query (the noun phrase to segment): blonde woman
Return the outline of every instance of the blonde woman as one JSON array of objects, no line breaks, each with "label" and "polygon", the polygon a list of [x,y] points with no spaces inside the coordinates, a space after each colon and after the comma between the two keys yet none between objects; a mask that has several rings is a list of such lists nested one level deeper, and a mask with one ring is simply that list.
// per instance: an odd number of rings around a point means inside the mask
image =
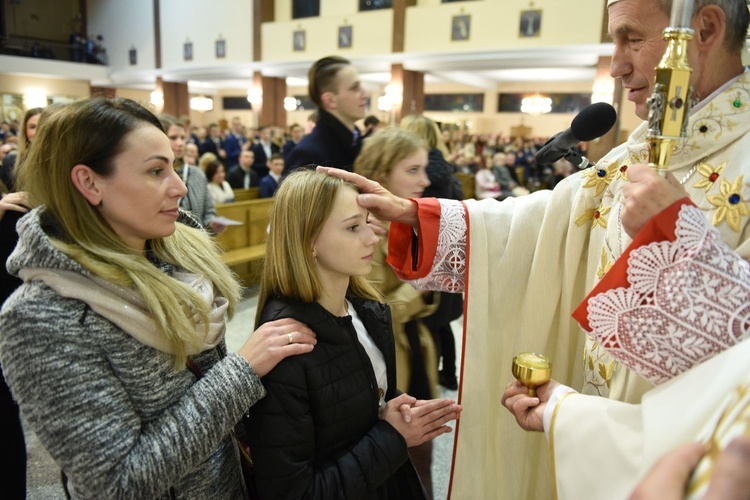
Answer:
[{"label": "blonde woman", "polygon": [[[422,115],[408,115],[400,122],[400,128],[414,133],[426,141],[429,148],[426,172],[431,184],[424,190],[423,197],[430,197],[463,200],[463,191],[461,183],[455,174],[453,166],[444,159],[448,152],[438,125],[429,117]],[[430,330],[434,338],[437,356],[440,360],[439,383],[448,390],[458,390],[455,337],[450,323],[459,318],[463,312],[463,294],[437,292],[440,297],[438,308],[433,314],[421,320]]]},{"label": "blonde woman", "polygon": [[272,211],[258,307],[258,324],[289,317],[308,324],[318,339],[313,353],[286,359],[262,379],[268,395],[250,410],[248,431],[260,498],[369,499],[423,499],[425,494],[407,452],[408,447],[417,446],[450,430],[442,424],[457,417],[460,407],[449,400],[419,401],[397,390],[394,345],[388,306],[379,302],[379,294],[366,278],[372,268],[378,239],[366,221],[367,213],[357,205],[357,191],[352,185],[318,172],[302,169],[289,174],[277,192]]},{"label": "blonde woman", "polygon": [[[422,320],[436,312],[439,302],[439,296],[430,292],[424,293],[401,281],[386,262],[387,254],[387,240],[378,243],[374,256],[373,272],[370,277],[391,306],[395,339],[398,374],[397,385],[399,389],[421,399],[430,399],[437,394],[438,373],[435,343],[429,330]],[[384,187],[404,198],[420,198],[430,183],[426,173],[428,159],[427,144],[414,134],[403,130],[393,129],[381,132],[366,140],[362,150],[354,165],[355,172],[370,179],[378,181]],[[430,472],[432,443],[428,442],[418,448],[412,449],[410,453],[430,497],[432,489]]]},{"label": "blonde woman", "polygon": [[[265,394],[259,379],[284,357],[311,351],[314,334],[299,322],[288,320],[263,325],[236,353],[225,353],[225,314],[232,315],[240,297],[240,287],[222,262],[213,242],[192,217],[178,209],[178,200],[187,190],[173,167],[174,158],[169,140],[156,117],[133,100],[96,98],[77,102],[45,118],[36,137],[45,147],[32,147],[19,172],[19,186],[27,191],[35,208],[18,223],[19,243],[6,266],[26,282],[7,300],[0,315],[0,359],[8,383],[28,424],[69,479],[68,488],[74,498],[247,498],[231,430],[250,406]],[[203,375],[199,382],[194,371],[185,369],[188,364]]]}]

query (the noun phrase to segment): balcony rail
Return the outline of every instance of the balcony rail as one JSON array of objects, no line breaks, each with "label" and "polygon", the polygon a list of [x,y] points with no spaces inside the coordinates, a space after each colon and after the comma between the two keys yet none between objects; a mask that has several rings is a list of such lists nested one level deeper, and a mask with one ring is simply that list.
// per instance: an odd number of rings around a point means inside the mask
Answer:
[{"label": "balcony rail", "polygon": [[0,54],[7,55],[66,61],[103,65],[108,65],[106,50],[98,41],[71,34],[71,43],[55,40],[16,36],[0,37]]}]

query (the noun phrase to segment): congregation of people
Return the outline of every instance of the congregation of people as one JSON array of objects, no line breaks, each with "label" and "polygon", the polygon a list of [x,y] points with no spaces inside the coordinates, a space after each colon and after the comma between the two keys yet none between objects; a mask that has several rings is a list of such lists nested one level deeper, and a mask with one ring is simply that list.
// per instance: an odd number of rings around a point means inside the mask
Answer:
[{"label": "congregation of people", "polygon": [[[13,498],[25,498],[25,448],[20,414],[59,466],[68,498],[312,498],[433,499],[433,439],[455,432],[450,495],[455,499],[742,498],[750,497],[750,380],[743,366],[749,353],[750,251],[746,242],[750,195],[745,192],[750,142],[750,76],[741,58],[750,15],[742,0],[699,0],[693,17],[694,87],[702,99],[689,119],[687,146],[676,150],[665,176],[648,167],[646,99],[665,46],[660,34],[669,24],[669,1],[608,0],[609,28],[615,44],[611,73],[627,87],[643,125],[589,169],[577,173],[567,160],[538,165],[535,156],[548,138],[471,133],[443,126],[425,115],[408,115],[392,127],[367,114],[368,97],[353,63],[337,55],[319,59],[308,69],[309,96],[318,108],[307,125],[249,127],[233,116],[225,124],[190,124],[168,115],[157,116],[133,100],[96,98],[28,110],[20,122],[0,124],[0,257],[3,261],[0,331],[3,435],[8,448],[1,470]],[[225,329],[242,299],[242,285],[222,260],[216,236],[228,229],[217,210],[248,190],[272,200],[254,324],[242,325],[251,335],[236,352],[227,351]],[[535,389],[511,379],[510,359],[522,349],[546,354],[553,363],[553,379]],[[439,386],[460,392],[459,402],[440,397]],[[454,333],[451,323],[464,316],[464,330]],[[706,135],[708,121],[723,133]]]}]

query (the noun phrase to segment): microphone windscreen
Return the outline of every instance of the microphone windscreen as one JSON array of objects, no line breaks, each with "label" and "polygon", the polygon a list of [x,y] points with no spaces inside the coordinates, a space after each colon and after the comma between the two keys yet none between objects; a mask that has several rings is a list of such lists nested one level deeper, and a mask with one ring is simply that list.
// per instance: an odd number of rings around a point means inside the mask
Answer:
[{"label": "microphone windscreen", "polygon": [[613,126],[617,117],[615,109],[610,104],[603,102],[598,102],[585,107],[571,122],[571,130],[576,139],[580,141],[589,141],[600,137],[607,133]]}]

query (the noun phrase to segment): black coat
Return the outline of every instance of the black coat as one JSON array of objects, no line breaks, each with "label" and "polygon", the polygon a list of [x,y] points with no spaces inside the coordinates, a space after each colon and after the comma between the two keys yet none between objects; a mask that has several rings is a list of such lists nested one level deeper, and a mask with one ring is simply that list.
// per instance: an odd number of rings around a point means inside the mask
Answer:
[{"label": "black coat", "polygon": [[2,263],[2,272],[0,272],[0,307],[4,302],[23,282],[21,279],[9,273],[6,267],[6,261],[15,248],[19,239],[16,227],[18,220],[26,214],[11,210],[7,210],[0,221],[0,260]]},{"label": "black coat", "polygon": [[[238,165],[236,165],[229,169],[225,179],[233,189],[244,189],[244,183],[246,172]],[[257,174],[252,170],[249,170],[250,178],[250,182],[248,187],[257,187],[259,183]]]},{"label": "black coat", "polygon": [[[409,458],[404,438],[389,424],[378,417],[378,389],[370,360],[359,341],[350,316],[335,317],[317,303],[304,303],[278,298],[267,302],[261,317],[261,323],[291,317],[307,324],[317,335],[317,343],[312,352],[286,358],[262,379],[268,395],[250,408],[247,430],[248,439],[255,466],[259,496],[263,499],[421,499],[425,497],[421,483]],[[352,299],[355,309],[386,361],[388,385],[386,401],[396,396],[395,349],[388,306],[371,301]]]},{"label": "black coat", "polygon": [[432,197],[448,199],[463,200],[463,194],[460,181],[455,175],[454,167],[446,161],[441,151],[436,148],[432,148],[428,154],[428,163],[426,169],[427,174],[431,184],[424,190],[423,197]]},{"label": "black coat", "polygon": [[340,122],[337,118],[321,109],[319,113],[319,118],[313,131],[304,137],[291,152],[285,164],[284,176],[298,168],[312,164],[338,168],[352,171],[354,162],[361,149],[361,137],[357,128],[358,137],[355,142],[353,132]]},{"label": "black coat", "polygon": [[219,148],[215,142],[209,137],[206,137],[204,141],[203,141],[198,144],[199,149],[199,153],[201,156],[206,153],[212,153],[217,156],[218,160],[223,162],[219,155]]},{"label": "black coat", "polygon": [[[269,170],[268,167],[268,163],[271,159],[266,154],[265,150],[260,142],[258,142],[251,145],[250,149],[254,154],[254,161],[252,168],[258,176],[258,179],[261,179],[267,175]],[[280,148],[275,143],[271,143],[270,148],[272,156],[274,154],[280,153]]]}]

